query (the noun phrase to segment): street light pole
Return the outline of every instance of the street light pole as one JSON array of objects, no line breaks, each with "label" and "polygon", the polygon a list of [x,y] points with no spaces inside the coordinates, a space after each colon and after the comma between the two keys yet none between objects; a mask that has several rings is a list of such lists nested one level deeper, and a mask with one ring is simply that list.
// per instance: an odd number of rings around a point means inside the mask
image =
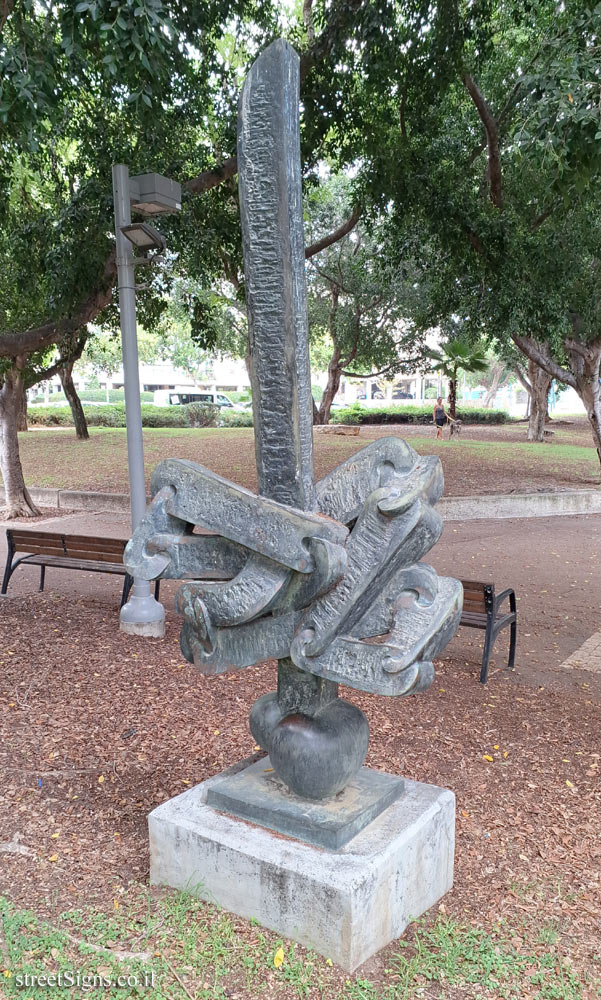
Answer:
[{"label": "street light pole", "polygon": [[[122,228],[131,224],[130,183],[128,166],[113,165],[112,172],[115,218],[116,248],[126,415],[126,428],[131,505],[132,532],[136,529],[146,510],[146,489],[144,464],[137,339],[134,261],[132,245],[123,233]],[[132,634],[161,637],[164,633],[165,609],[152,595],[150,582],[135,578],[128,602],[121,608],[120,627],[122,631]]]}]

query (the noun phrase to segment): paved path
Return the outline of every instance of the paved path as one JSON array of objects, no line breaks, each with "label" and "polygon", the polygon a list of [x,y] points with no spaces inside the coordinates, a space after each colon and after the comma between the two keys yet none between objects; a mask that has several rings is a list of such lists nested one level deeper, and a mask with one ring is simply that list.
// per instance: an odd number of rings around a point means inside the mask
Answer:
[{"label": "paved path", "polygon": [[577,649],[561,664],[561,668],[565,670],[581,670],[590,671],[601,675],[601,630],[596,632]]},{"label": "paved path", "polygon": [[[513,585],[518,598],[518,645],[515,677],[546,685],[552,673],[557,681],[562,673],[568,684],[588,683],[596,670],[601,682],[601,608],[599,603],[597,566],[601,547],[601,514],[528,520],[480,520],[465,522],[447,522],[441,539],[426,559],[441,573],[465,579],[493,580],[498,591]],[[46,589],[65,594],[88,595],[114,609],[116,619],[122,584],[121,578],[81,571],[48,569],[46,577]],[[33,522],[49,529],[127,538],[129,534],[129,517],[118,514],[80,513]],[[462,627],[448,648],[448,653],[462,660],[476,674],[481,658],[483,632]],[[18,568],[9,585],[9,599],[36,591],[39,571],[31,566]],[[169,581],[161,586],[161,598],[169,614],[173,612],[173,596],[179,584]],[[492,659],[498,668],[505,662],[508,634],[500,635]],[[11,522],[0,522],[0,567],[6,559],[4,528]]]}]

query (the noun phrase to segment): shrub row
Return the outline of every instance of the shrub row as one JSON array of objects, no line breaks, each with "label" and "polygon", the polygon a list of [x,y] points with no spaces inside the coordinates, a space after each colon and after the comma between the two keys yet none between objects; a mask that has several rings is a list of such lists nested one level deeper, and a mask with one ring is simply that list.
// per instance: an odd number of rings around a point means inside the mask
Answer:
[{"label": "shrub row", "polygon": [[[142,404],[142,426],[147,427],[208,427],[217,425],[219,414],[219,408],[211,404],[191,403],[183,406],[161,407],[146,404]],[[89,426],[116,427],[125,427],[125,407],[122,403],[117,405],[84,407],[84,412]],[[31,425],[50,426],[71,426],[73,422],[70,407],[33,407],[28,410],[28,421]]]},{"label": "shrub row", "polygon": [[[106,391],[103,389],[82,389],[77,392],[82,400],[84,407],[86,402],[93,402],[106,403]],[[109,404],[124,403],[124,389],[116,389],[114,390],[109,390]],[[63,392],[50,394],[48,405],[66,404],[67,400]],[[154,395],[152,391],[141,391],[140,395],[142,403],[153,403]],[[34,403],[44,403],[46,397],[42,394],[39,394],[30,401]]]},{"label": "shrub row", "polygon": [[[433,417],[433,408],[429,406],[401,406],[375,407],[366,408],[356,404],[346,408],[332,411],[330,418],[332,423],[357,424],[431,424]],[[467,408],[463,410],[457,409],[456,417],[468,424],[481,423],[493,423],[498,424],[505,423],[508,416],[505,411],[482,408]]]},{"label": "shrub row", "polygon": [[224,408],[221,412],[220,419],[220,425],[226,427],[253,427],[253,417],[252,410],[240,411],[233,411]]}]

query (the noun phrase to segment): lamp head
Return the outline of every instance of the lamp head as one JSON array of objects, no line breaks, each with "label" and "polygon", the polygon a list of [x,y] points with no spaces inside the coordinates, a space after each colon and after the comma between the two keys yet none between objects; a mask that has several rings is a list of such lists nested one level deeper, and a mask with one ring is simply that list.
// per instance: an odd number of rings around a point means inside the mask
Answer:
[{"label": "lamp head", "polygon": [[163,235],[147,222],[136,222],[121,228],[121,231],[130,242],[134,246],[146,253],[151,250],[156,250],[161,253],[166,249],[166,241]]}]

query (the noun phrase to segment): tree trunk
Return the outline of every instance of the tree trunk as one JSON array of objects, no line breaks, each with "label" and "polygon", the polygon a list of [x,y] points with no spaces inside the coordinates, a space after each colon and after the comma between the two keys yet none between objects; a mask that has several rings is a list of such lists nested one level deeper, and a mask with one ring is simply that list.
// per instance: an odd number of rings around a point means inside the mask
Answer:
[{"label": "tree trunk", "polygon": [[59,369],[59,375],[64,392],[70,407],[75,427],[76,435],[79,440],[88,440],[89,436],[86,418],[72,378],[73,362],[68,362]]},{"label": "tree trunk", "polygon": [[551,386],[552,378],[548,372],[536,365],[533,361],[529,359],[528,367],[530,386],[530,413],[527,437],[528,441],[543,442],[547,408],[548,394]]},{"label": "tree trunk", "polygon": [[[599,380],[599,375],[601,359],[601,344],[592,344],[587,346],[566,342],[570,359],[570,366],[576,383],[575,388],[585,407],[598,457],[601,465],[601,386]],[[572,345],[577,346],[577,350],[573,349]]]},{"label": "tree trunk", "polygon": [[584,385],[577,390],[585,406],[592,433],[594,445],[596,449],[600,464],[601,464],[601,395],[598,377],[594,382]]},{"label": "tree trunk", "polygon": [[487,408],[491,407],[502,380],[505,382],[507,380],[502,378],[505,373],[505,365],[501,363],[497,363],[493,362],[490,367],[490,371],[492,375],[492,380],[491,384],[486,391],[482,407]]},{"label": "tree trunk", "polygon": [[22,391],[22,377],[16,369],[10,369],[4,376],[0,389],[0,467],[5,493],[5,518],[28,517],[39,516],[40,512],[33,502],[26,487],[19,455],[17,421]]},{"label": "tree trunk", "polygon": [[450,419],[455,419],[456,415],[456,406],[457,384],[457,377],[449,379],[448,388],[449,412]]},{"label": "tree trunk", "polygon": [[315,422],[322,425],[329,423],[330,415],[331,405],[339,389],[342,375],[342,371],[339,366],[340,360],[340,351],[336,345],[333,354],[328,366],[328,379],[318,408]]},{"label": "tree trunk", "polygon": [[18,394],[17,427],[18,432],[24,432],[28,431],[27,412],[27,398],[25,385],[22,378],[19,379],[20,388]]}]

